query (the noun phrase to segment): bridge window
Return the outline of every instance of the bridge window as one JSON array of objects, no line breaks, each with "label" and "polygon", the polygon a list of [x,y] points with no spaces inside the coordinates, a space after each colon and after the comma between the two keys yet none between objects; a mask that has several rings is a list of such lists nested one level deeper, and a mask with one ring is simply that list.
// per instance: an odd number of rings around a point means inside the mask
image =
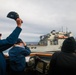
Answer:
[{"label": "bridge window", "polygon": [[36,47],[31,47],[31,49],[36,49]]}]

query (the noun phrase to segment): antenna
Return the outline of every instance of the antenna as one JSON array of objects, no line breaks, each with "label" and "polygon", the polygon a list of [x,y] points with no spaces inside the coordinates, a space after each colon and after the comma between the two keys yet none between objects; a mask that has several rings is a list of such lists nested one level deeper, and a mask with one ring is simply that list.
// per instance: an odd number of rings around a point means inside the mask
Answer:
[{"label": "antenna", "polygon": [[62,33],[63,31],[63,25],[62,27]]},{"label": "antenna", "polygon": [[68,32],[68,28],[66,26],[66,34]]}]

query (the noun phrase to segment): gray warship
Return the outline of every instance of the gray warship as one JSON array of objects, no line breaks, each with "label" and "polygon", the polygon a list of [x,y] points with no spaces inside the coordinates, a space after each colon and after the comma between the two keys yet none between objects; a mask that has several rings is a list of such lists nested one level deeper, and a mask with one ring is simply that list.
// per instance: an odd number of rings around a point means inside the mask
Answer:
[{"label": "gray warship", "polygon": [[61,48],[63,42],[66,38],[71,37],[73,36],[72,32],[65,31],[67,32],[60,31],[56,32],[56,30],[52,30],[51,32],[45,35],[41,35],[40,37],[40,41],[36,44],[28,44],[28,46],[31,50],[33,52],[40,52],[53,51],[59,51]]}]

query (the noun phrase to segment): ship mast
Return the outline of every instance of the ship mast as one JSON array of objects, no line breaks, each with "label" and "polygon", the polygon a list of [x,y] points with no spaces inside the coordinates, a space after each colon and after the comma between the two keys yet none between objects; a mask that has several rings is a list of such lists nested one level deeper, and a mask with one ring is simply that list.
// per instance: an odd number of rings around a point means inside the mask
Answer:
[{"label": "ship mast", "polygon": [[66,26],[66,34],[68,32],[68,28]]},{"label": "ship mast", "polygon": [[63,31],[63,25],[62,27],[62,33]]}]

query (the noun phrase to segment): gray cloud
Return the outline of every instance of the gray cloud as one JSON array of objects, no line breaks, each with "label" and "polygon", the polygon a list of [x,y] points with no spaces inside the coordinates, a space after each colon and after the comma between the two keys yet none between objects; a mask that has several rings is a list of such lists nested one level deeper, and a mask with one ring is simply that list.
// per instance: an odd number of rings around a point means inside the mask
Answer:
[{"label": "gray cloud", "polygon": [[[26,40],[31,41],[37,41],[39,40],[39,36],[45,34],[50,33],[52,29],[59,31],[63,27],[64,30],[66,30],[66,26],[70,32],[71,30],[76,38],[76,30],[75,32],[76,28],[75,29],[76,25],[76,1],[74,0],[7,0],[5,3],[5,0],[0,0],[0,14],[1,12],[0,17],[0,23],[1,25],[0,32],[3,32],[4,36],[3,38],[4,38],[12,32],[12,31],[15,27],[16,25],[14,21],[14,20],[9,19],[5,16],[7,15],[9,11],[13,11],[13,10],[19,13],[20,17],[22,18],[24,22],[22,26],[22,30],[23,28],[21,35],[20,33],[20,37],[22,37],[26,42]],[[4,30],[5,30],[5,29],[8,30],[6,34]]]}]

